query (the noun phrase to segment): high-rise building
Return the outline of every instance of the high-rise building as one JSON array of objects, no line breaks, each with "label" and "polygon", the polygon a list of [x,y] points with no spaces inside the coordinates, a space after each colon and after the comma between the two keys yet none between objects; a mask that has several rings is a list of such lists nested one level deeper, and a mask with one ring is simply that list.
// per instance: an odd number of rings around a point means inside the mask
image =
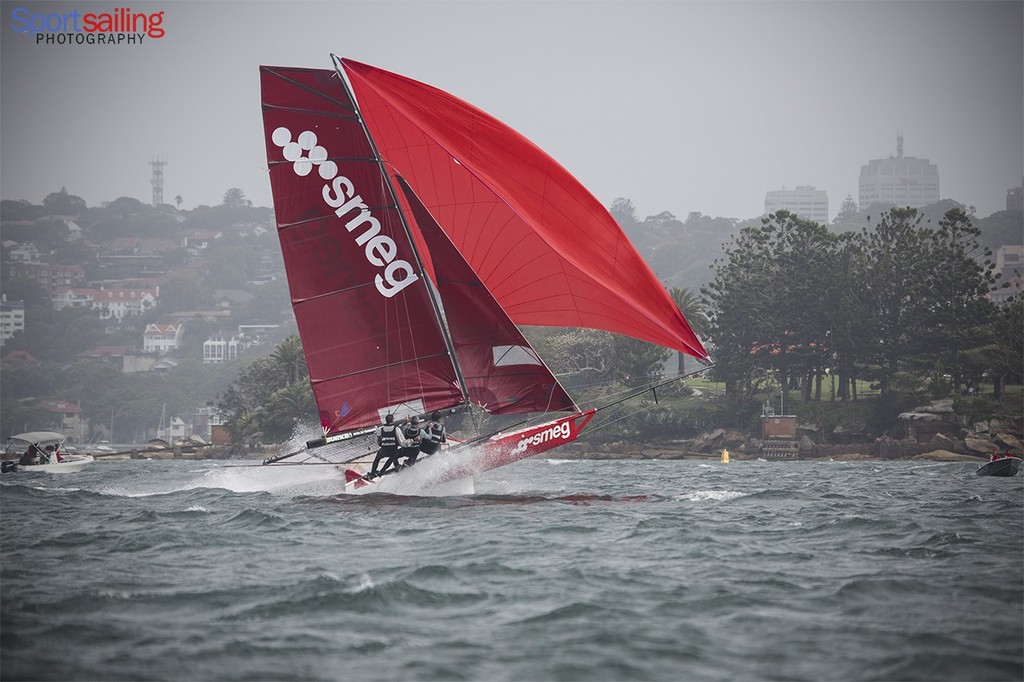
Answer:
[{"label": "high-rise building", "polygon": [[781,189],[767,192],[765,200],[765,214],[771,214],[781,210],[787,210],[805,219],[812,220],[821,224],[828,224],[828,202],[826,190],[818,190],[812,186],[797,186],[794,190]]},{"label": "high-rise building", "polygon": [[1006,196],[1006,210],[1024,210],[1024,200],[1022,200],[1022,192],[1024,192],[1024,179],[1022,179],[1022,186],[1020,187],[1008,188]]},{"label": "high-rise building", "polygon": [[939,173],[936,165],[923,158],[907,157],[903,156],[903,137],[901,133],[897,137],[897,156],[886,159],[876,159],[861,167],[859,182],[859,205],[862,210],[874,204],[884,204],[905,207],[919,208],[937,202],[939,198]]}]

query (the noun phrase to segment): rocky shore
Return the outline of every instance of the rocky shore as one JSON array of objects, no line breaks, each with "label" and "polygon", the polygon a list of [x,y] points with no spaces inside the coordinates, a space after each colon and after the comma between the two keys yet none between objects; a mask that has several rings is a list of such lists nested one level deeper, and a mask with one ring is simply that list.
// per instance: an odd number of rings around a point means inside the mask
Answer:
[{"label": "rocky shore", "polygon": [[[770,461],[803,460],[897,460],[920,459],[943,461],[985,461],[995,452],[1024,453],[1024,417],[1012,419],[994,418],[968,423],[954,413],[951,401],[941,401],[900,415],[911,437],[898,440],[889,436],[871,437],[857,430],[836,430],[827,439],[815,424],[798,424],[796,436],[788,440],[786,448],[766,447],[766,443],[748,433],[722,428],[714,429],[693,439],[675,439],[644,443],[621,441],[594,443],[585,439],[558,448],[541,457],[553,459],[587,459],[591,460],[646,459],[676,460],[693,459],[721,460],[722,451],[729,451],[730,459],[741,460],[766,459]],[[212,446],[207,444],[183,443],[175,445],[156,444],[150,449],[116,453],[93,454],[99,459],[236,459],[259,460],[278,454],[283,446],[244,447],[239,445]],[[843,441],[829,443],[824,440]]]},{"label": "rocky shore", "polygon": [[727,449],[731,459],[808,460],[885,460],[922,459],[944,461],[984,461],[994,452],[1011,452],[1020,456],[1024,449],[1020,432],[1012,433],[1013,425],[993,421],[978,424],[962,438],[956,439],[942,433],[936,433],[924,443],[914,439],[900,440],[885,436],[859,442],[839,444],[817,444],[806,434],[794,439],[791,455],[784,457],[774,457],[766,453],[763,442],[740,431],[716,429],[692,440],[683,440],[639,445],[620,442],[597,445],[578,443],[560,448],[550,457],[564,459],[720,459],[722,452]]}]

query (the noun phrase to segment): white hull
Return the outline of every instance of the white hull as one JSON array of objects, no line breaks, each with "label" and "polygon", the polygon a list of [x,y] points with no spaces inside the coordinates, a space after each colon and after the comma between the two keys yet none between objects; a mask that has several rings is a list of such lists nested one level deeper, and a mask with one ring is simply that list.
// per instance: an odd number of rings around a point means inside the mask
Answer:
[{"label": "white hull", "polygon": [[94,457],[87,455],[71,455],[70,461],[63,461],[58,463],[27,465],[18,464],[18,470],[23,471],[33,471],[51,473],[73,473],[78,471],[88,464],[94,461]]}]

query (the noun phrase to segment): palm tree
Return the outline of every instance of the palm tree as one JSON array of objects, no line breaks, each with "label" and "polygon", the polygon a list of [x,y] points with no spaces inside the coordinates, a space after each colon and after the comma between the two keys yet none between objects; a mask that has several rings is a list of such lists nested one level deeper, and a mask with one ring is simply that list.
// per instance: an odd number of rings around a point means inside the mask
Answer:
[{"label": "palm tree", "polygon": [[267,435],[276,440],[284,440],[291,437],[295,423],[304,419],[315,418],[317,410],[310,385],[302,382],[274,392],[268,400],[264,425]]},{"label": "palm tree", "polygon": [[258,410],[244,414],[230,424],[229,428],[231,432],[233,442],[238,443],[251,439],[255,439],[261,435],[266,412],[261,408],[256,409]]},{"label": "palm tree", "polygon": [[296,335],[292,335],[278,345],[271,357],[284,369],[288,378],[288,386],[292,385],[309,374],[300,338]]},{"label": "palm tree", "polygon": [[[703,337],[708,331],[709,321],[705,309],[705,305],[697,293],[686,287],[672,287],[669,292],[673,301],[689,324],[693,332],[699,338]],[[679,374],[684,373],[684,363],[685,357],[681,352],[679,356]]]}]

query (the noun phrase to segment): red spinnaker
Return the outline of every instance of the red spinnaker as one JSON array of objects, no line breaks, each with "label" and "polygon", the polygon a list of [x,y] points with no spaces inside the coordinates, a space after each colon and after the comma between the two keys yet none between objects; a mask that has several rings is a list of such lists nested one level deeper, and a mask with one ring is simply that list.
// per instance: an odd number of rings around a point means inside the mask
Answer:
[{"label": "red spinnaker", "polygon": [[500,307],[403,179],[396,178],[411,208],[411,214],[432,258],[436,285],[442,300],[457,359],[463,375],[470,400],[492,414],[521,413],[578,410],[574,402],[540,358],[520,331]]},{"label": "red spinnaker", "polygon": [[481,110],[432,86],[345,58],[342,63],[371,136],[383,158],[411,187],[500,305],[517,324],[595,328],[625,334],[703,358],[708,355],[674,303],[607,210],[559,164],[523,136]]}]

